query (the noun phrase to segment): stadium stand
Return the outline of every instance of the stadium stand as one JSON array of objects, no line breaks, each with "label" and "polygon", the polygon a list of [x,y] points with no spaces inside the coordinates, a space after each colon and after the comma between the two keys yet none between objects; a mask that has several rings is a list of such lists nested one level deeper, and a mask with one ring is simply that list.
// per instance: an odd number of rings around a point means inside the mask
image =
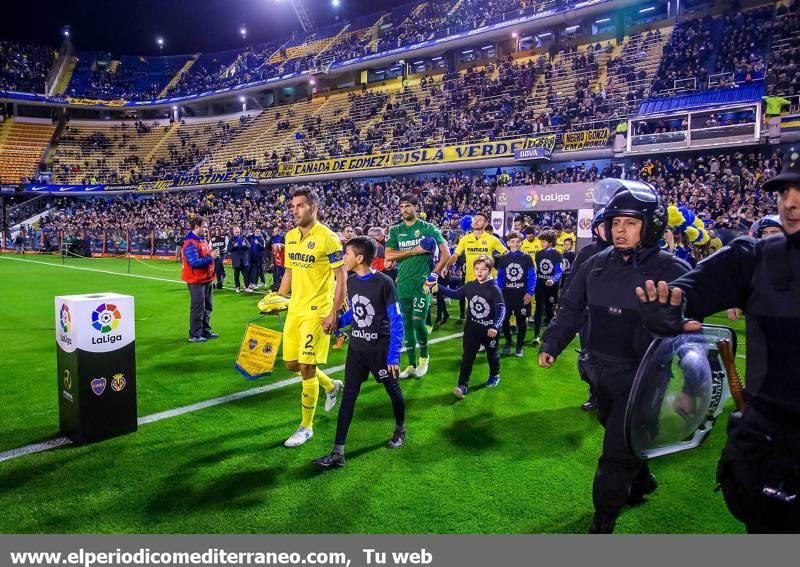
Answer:
[{"label": "stadium stand", "polygon": [[800,4],[795,0],[791,4],[778,7],[775,18],[772,24],[772,38],[767,79],[767,88],[770,93],[790,96],[800,94],[798,83],[800,79],[800,48],[797,43],[800,38]]},{"label": "stadium stand", "polygon": [[0,41],[0,91],[11,91],[41,93],[45,92],[45,82],[54,63],[56,54],[56,50],[48,46],[23,44],[7,41]]},{"label": "stadium stand", "polygon": [[11,118],[0,124],[0,183],[18,183],[24,179],[32,180],[35,176],[37,169],[42,161],[46,150],[55,130],[55,126],[49,123],[40,121],[29,121]]},{"label": "stadium stand", "polygon": [[156,98],[175,75],[189,60],[190,55],[145,57],[135,56],[124,56],[116,61],[110,53],[79,53],[78,62],[66,91],[69,96],[103,100],[147,100]]}]

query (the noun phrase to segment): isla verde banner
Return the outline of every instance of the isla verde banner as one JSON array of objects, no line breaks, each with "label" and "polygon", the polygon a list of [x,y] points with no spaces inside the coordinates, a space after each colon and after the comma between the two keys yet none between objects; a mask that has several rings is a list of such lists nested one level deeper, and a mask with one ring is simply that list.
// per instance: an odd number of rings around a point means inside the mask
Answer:
[{"label": "isla verde banner", "polygon": [[556,133],[541,136],[517,138],[507,140],[479,142],[441,147],[399,151],[381,154],[281,164],[277,169],[252,169],[181,175],[166,179],[123,185],[108,185],[26,184],[26,191],[50,193],[79,193],[113,191],[154,192],[184,187],[229,184],[254,185],[261,179],[288,178],[376,170],[425,165],[508,157],[513,158],[524,150],[543,159],[547,159],[554,149],[556,142]]}]

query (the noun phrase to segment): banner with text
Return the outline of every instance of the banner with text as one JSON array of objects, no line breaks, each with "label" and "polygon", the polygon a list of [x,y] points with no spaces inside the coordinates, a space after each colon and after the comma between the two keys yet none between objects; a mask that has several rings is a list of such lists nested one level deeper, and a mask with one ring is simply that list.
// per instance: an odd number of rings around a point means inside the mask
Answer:
[{"label": "banner with text", "polygon": [[556,134],[489,142],[481,142],[436,148],[428,148],[380,154],[294,163],[290,172],[279,171],[292,177],[359,171],[367,170],[444,163],[502,157],[514,157],[517,151],[538,148],[549,153],[553,151],[556,140]]},{"label": "banner with text", "polygon": [[603,147],[607,144],[611,136],[611,132],[609,128],[601,128],[603,129],[588,130],[576,132],[571,132],[562,134],[562,148],[565,152],[582,150],[590,148]]},{"label": "banner with text", "polygon": [[547,211],[589,209],[593,206],[592,197],[592,190],[595,184],[582,182],[546,185],[512,186],[497,188],[497,207],[507,211],[522,212]]}]

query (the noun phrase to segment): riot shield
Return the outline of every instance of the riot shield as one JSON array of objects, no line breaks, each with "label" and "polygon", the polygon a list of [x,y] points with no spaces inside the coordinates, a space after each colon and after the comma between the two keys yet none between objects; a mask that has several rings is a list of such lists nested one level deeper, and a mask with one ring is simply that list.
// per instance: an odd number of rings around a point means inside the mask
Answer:
[{"label": "riot shield", "polygon": [[710,432],[715,421],[722,411],[724,403],[730,395],[725,367],[717,346],[717,341],[726,340],[731,342],[735,354],[736,336],[732,329],[704,324],[701,332],[658,338],[650,346],[638,368],[626,409],[626,441],[631,452],[641,458],[652,458],[690,449],[699,445]]}]

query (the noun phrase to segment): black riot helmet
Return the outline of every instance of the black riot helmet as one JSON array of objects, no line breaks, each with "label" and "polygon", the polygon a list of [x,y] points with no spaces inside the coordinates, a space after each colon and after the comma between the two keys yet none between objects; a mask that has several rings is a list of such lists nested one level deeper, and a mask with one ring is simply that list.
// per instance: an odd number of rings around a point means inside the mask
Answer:
[{"label": "black riot helmet", "polygon": [[651,185],[642,182],[622,180],[613,180],[618,182],[619,187],[607,203],[603,215],[607,238],[611,243],[611,226],[614,217],[627,217],[636,218],[642,221],[641,238],[640,247],[653,247],[657,246],[665,231],[667,224],[667,211],[657,192]]},{"label": "black riot helmet", "polygon": [[604,214],[605,208],[601,206],[594,214],[591,224],[591,232],[593,237],[597,240],[605,242],[607,240],[600,237],[598,230],[599,226],[604,223]]}]

